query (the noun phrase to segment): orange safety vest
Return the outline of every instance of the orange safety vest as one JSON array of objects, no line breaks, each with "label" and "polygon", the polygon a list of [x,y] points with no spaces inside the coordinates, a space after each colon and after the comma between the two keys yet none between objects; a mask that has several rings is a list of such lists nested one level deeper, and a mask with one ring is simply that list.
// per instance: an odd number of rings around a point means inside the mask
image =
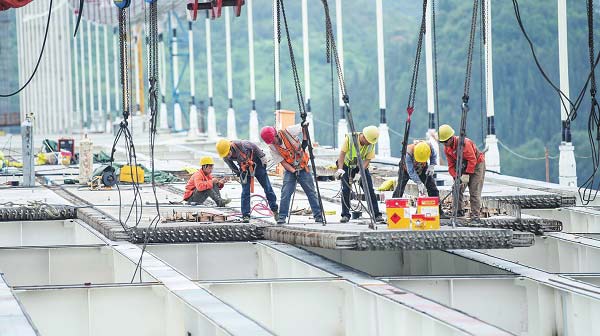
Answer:
[{"label": "orange safety vest", "polygon": [[308,172],[309,170],[308,165],[309,157],[307,153],[301,148],[301,143],[296,140],[287,130],[279,130],[278,134],[286,148],[276,145],[275,146],[279,153],[285,161],[296,169],[300,169],[304,170]]},{"label": "orange safety vest", "polygon": [[239,162],[240,168],[242,172],[248,172],[249,174],[250,192],[253,193],[254,191],[254,173],[255,165],[253,161],[254,151],[253,153],[253,149],[248,157],[239,147],[232,142],[231,145],[239,154],[241,159]]}]

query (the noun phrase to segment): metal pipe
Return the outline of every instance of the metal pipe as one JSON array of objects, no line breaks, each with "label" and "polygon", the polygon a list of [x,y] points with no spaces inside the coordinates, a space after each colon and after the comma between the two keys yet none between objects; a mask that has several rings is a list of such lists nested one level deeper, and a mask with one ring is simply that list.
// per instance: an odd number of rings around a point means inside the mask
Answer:
[{"label": "metal pipe", "polygon": [[177,23],[174,12],[170,12],[169,16],[170,20],[170,25],[172,33],[171,46],[172,73],[172,77],[174,108],[174,129],[176,132],[183,130],[182,121],[182,112],[180,104],[178,95],[179,89],[179,70],[178,59],[177,30]]},{"label": "metal pipe", "polygon": [[223,10],[225,11],[225,22],[226,44],[226,58],[227,78],[228,98],[229,102],[229,106],[227,112],[227,137],[230,139],[236,139],[237,137],[235,111],[233,108],[233,98],[232,75],[231,50],[231,39],[230,16],[230,9],[231,8],[227,7]]},{"label": "metal pipe", "polygon": [[81,29],[79,33],[79,42],[81,57],[79,64],[76,65],[81,67],[81,89],[82,107],[81,114],[82,126],[82,130],[88,126],[87,103],[87,93],[85,80],[86,76],[85,67],[86,69],[85,62],[85,53],[84,40],[85,30],[83,27],[83,23],[82,21]]},{"label": "metal pipe", "polygon": [[94,92],[93,67],[92,47],[91,28],[91,23],[89,20],[86,22],[87,32],[87,46],[89,58],[88,59],[89,78],[88,85],[89,83],[90,103],[90,107],[88,123],[88,128],[92,128],[94,120],[93,115],[95,115],[94,96]]},{"label": "metal pipe", "polygon": [[105,132],[110,134],[112,127],[112,110],[111,106],[110,83],[110,78],[108,46],[108,25],[103,25],[104,58],[105,78],[106,102],[106,113],[104,114],[105,118]]},{"label": "metal pipe", "polygon": [[247,0],[246,3],[247,12],[248,30],[249,52],[250,83],[250,88],[251,108],[249,124],[249,140],[255,142],[259,142],[259,127],[257,114],[256,109],[255,84],[255,71],[254,48],[254,40],[253,17],[253,13],[252,4],[253,0]]},{"label": "metal pipe", "polygon": [[386,119],[386,96],[385,73],[384,39],[383,26],[383,19],[382,0],[376,0],[376,15],[377,37],[378,74],[378,78],[380,117],[380,123],[379,128],[380,134],[378,142],[378,155],[384,157],[391,157],[391,150],[389,132]]},{"label": "metal pipe", "polygon": [[274,21],[273,30],[274,52],[274,65],[275,105],[276,110],[281,110],[281,99],[280,76],[280,45],[278,32],[278,28],[280,23],[279,20],[280,20],[278,10],[278,1],[273,1],[273,15]]},{"label": "metal pipe", "polygon": [[308,26],[308,11],[307,0],[302,0],[302,16],[303,38],[303,53],[304,69],[305,91],[305,100],[307,115],[307,120],[309,123],[309,133],[311,137],[311,141],[314,143],[317,143],[316,136],[314,129],[313,115],[311,107],[311,93],[310,70],[310,58]]},{"label": "metal pipe", "polygon": [[190,86],[190,97],[191,95],[189,114],[189,125],[188,138],[197,138],[199,134],[198,125],[198,113],[195,101],[195,81],[194,50],[194,42],[192,24],[191,17],[188,12],[188,52],[189,64]]},{"label": "metal pipe", "polygon": [[[81,98],[80,98],[79,75],[79,55],[77,41],[78,40],[69,38],[73,42],[72,47],[73,45],[73,58],[75,81],[74,89],[75,93],[75,103],[73,119],[74,122],[72,126],[73,128],[82,129],[80,110],[81,112],[80,102]],[[77,17],[74,14],[72,17],[73,24],[75,25]]]},{"label": "metal pipe", "polygon": [[[339,64],[340,69],[342,77],[344,77],[344,59],[343,36],[342,2],[342,0],[336,0],[336,25],[337,49]],[[338,122],[337,139],[337,144],[341,147],[345,139],[345,137],[348,132],[348,128],[345,113],[345,105],[343,100],[341,83],[338,80],[338,87],[340,118]]]},{"label": "metal pipe", "polygon": [[98,131],[103,129],[105,124],[103,116],[104,116],[103,106],[102,85],[101,69],[100,64],[101,64],[100,59],[101,54],[99,44],[100,46],[100,30],[99,23],[95,23],[95,42],[96,68],[98,100],[98,105],[97,118],[95,122],[95,127]]},{"label": "metal pipe", "polygon": [[209,103],[207,116],[208,132],[208,136],[209,140],[216,140],[217,136],[216,121],[215,112],[213,104],[213,88],[212,71],[212,67],[211,28],[210,20],[209,11],[206,11],[205,27],[206,41],[206,48],[207,70],[207,86]]}]

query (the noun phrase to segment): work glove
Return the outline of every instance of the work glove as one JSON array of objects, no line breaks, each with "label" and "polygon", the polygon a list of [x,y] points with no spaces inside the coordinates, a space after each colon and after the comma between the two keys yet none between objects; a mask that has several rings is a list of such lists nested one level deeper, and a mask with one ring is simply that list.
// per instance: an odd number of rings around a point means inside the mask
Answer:
[{"label": "work glove", "polygon": [[435,173],[434,165],[429,165],[426,171],[426,175],[432,177]]},{"label": "work glove", "polygon": [[426,195],[426,188],[424,184],[422,183],[418,183],[417,185],[420,197],[422,195]]},{"label": "work glove", "polygon": [[466,174],[465,174],[460,177],[461,184],[466,185],[468,185],[470,180],[470,175]]},{"label": "work glove", "polygon": [[343,174],[344,176],[345,171],[342,169],[338,169],[334,175],[334,176],[336,180],[341,178],[342,176]]}]

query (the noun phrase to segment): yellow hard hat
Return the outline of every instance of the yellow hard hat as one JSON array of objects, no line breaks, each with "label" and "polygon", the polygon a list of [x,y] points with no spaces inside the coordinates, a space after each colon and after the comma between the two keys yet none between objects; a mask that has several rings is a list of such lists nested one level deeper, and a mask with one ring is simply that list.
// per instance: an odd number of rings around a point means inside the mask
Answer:
[{"label": "yellow hard hat", "polygon": [[231,141],[227,139],[220,139],[216,144],[216,148],[217,152],[221,158],[225,157],[229,154],[231,145]]},{"label": "yellow hard hat", "polygon": [[428,161],[430,157],[431,153],[431,149],[429,144],[425,142],[419,142],[414,148],[414,158],[416,162],[423,163]]},{"label": "yellow hard hat", "polygon": [[370,125],[364,128],[362,133],[366,139],[370,144],[374,144],[377,142],[379,135],[379,129],[375,126]]},{"label": "yellow hard hat", "polygon": [[441,142],[445,142],[455,134],[455,132],[452,127],[446,124],[439,126],[439,141]]},{"label": "yellow hard hat", "polygon": [[209,165],[214,165],[215,163],[212,157],[208,156],[204,156],[200,158],[200,166]]}]

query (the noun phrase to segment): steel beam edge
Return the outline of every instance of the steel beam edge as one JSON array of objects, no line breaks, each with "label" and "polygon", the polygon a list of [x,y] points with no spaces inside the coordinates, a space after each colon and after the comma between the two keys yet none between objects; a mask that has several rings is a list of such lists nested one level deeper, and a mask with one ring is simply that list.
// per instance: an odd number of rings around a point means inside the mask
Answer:
[{"label": "steel beam edge", "polygon": [[3,275],[0,275],[0,335],[36,336],[40,335],[38,331],[34,326],[28,315],[24,311],[21,306],[20,303],[6,283]]},{"label": "steel beam edge", "polygon": [[470,335],[511,335],[509,332],[480,320],[472,316],[423,297],[414,293],[396,287],[351,268],[334,262],[316,254],[288,244],[271,241],[261,241],[260,243],[287,255],[337,276],[372,293],[379,295],[403,306],[427,316]]},{"label": "steel beam edge", "polygon": [[[144,253],[141,268],[161,283],[175,295],[184,301],[211,321],[219,328],[231,335],[273,335],[272,333],[256,322],[244,315],[216,297],[208,291],[190,280],[167,265],[161,260],[149,253]],[[121,254],[137,265],[142,253],[141,248],[128,242],[117,242],[113,247]]]}]

